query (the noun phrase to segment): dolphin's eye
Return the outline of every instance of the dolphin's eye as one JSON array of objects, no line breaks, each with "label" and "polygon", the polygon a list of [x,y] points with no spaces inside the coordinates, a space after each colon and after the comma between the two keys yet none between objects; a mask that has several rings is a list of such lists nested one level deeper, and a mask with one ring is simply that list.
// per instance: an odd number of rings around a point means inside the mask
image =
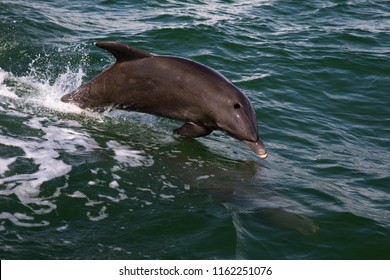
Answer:
[{"label": "dolphin's eye", "polygon": [[240,103],[235,103],[234,106],[235,109],[238,109],[242,107]]}]

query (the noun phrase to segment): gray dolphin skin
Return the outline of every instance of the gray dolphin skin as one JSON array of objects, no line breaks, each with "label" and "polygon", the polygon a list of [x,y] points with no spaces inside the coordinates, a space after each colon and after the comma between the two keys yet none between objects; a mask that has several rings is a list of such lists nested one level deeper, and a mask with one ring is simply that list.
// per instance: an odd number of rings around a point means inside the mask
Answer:
[{"label": "gray dolphin skin", "polygon": [[267,152],[258,134],[255,111],[247,97],[221,74],[204,65],[187,59],[171,56],[156,56],[128,45],[114,42],[99,42],[95,45],[112,53],[116,59],[116,63],[89,82],[72,92],[62,96],[61,101],[74,103],[81,108],[100,110],[107,108],[114,108],[131,111],[136,111],[183,121],[185,125],[174,130],[175,134],[187,137],[200,137],[208,135],[214,130],[220,130],[241,141],[251,148],[260,158],[267,158]]}]

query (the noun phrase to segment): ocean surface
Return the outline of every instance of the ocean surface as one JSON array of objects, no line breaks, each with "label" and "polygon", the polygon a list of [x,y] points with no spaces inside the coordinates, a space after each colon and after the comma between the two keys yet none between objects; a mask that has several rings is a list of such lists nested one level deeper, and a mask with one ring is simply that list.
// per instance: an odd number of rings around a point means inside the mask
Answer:
[{"label": "ocean surface", "polygon": [[[0,0],[0,259],[390,259],[390,2],[382,0],[255,1],[140,1]],[[264,160],[259,159],[245,145],[221,132],[194,140],[175,136],[171,130],[181,126],[180,122],[139,113],[118,111],[100,113],[88,111],[60,101],[61,96],[87,82],[114,62],[112,55],[94,45],[100,41],[114,41],[129,44],[155,54],[181,56],[200,62],[222,73],[248,96],[256,111],[259,131],[270,156]]]}]

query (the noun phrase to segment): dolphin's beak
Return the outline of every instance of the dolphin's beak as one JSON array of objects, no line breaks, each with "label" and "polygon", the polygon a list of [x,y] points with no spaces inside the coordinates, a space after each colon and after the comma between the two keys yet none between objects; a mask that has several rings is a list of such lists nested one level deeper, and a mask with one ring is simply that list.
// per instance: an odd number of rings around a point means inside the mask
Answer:
[{"label": "dolphin's beak", "polygon": [[245,140],[241,141],[244,143],[252,149],[256,154],[258,156],[263,159],[265,159],[268,155],[263,143],[260,136],[256,142],[247,141]]}]

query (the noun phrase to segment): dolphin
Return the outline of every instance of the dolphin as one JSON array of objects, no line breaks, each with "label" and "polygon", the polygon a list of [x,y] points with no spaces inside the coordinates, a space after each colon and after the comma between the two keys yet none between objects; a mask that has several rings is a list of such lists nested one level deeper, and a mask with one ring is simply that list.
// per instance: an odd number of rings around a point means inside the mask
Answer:
[{"label": "dolphin", "polygon": [[181,57],[153,55],[147,52],[128,45],[115,42],[97,42],[97,46],[110,52],[117,59],[113,65],[89,82],[72,92],[62,96],[61,101],[74,103],[82,109],[103,110],[107,108],[114,108],[131,111],[136,111],[183,121],[183,126],[174,130],[175,134],[191,138],[206,136],[214,130],[220,130],[241,141],[251,148],[260,158],[267,158],[267,152],[258,133],[255,111],[247,97],[221,74],[214,70],[202,64]]}]

